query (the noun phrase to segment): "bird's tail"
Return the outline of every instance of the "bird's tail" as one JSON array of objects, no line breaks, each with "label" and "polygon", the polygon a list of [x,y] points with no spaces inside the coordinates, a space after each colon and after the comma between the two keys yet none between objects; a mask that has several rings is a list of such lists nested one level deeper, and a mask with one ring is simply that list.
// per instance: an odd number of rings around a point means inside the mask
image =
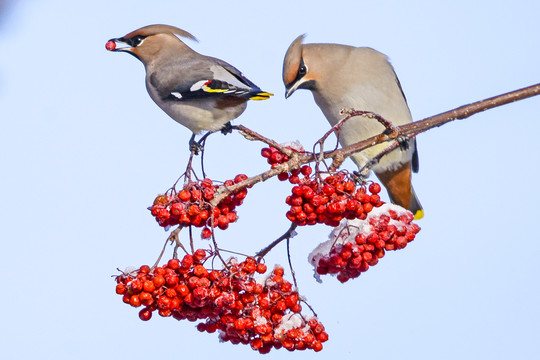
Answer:
[{"label": "bird's tail", "polygon": [[268,99],[272,96],[274,95],[274,94],[267,92],[256,92],[258,93],[250,94],[252,95],[248,98],[251,100],[264,100]]},{"label": "bird's tail", "polygon": [[389,170],[376,172],[376,175],[387,190],[392,203],[399,205],[411,211],[417,220],[422,218],[424,214],[423,209],[416,195],[411,183],[411,162],[403,163],[399,168]]},{"label": "bird's tail", "polygon": [[411,186],[411,198],[410,202],[409,209],[414,215],[414,219],[418,220],[424,217],[424,211],[413,188]]}]

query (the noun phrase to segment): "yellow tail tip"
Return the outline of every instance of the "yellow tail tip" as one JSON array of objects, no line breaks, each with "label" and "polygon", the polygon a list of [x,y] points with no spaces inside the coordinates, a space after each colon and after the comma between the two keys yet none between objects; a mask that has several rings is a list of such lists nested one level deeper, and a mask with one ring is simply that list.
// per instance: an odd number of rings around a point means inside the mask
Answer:
[{"label": "yellow tail tip", "polygon": [[266,92],[260,92],[262,93],[258,93],[254,96],[249,99],[252,100],[265,100],[269,98],[269,97],[274,95],[274,94]]},{"label": "yellow tail tip", "polygon": [[417,220],[422,219],[424,217],[424,213],[423,209],[421,209],[417,211],[414,215],[414,219]]}]

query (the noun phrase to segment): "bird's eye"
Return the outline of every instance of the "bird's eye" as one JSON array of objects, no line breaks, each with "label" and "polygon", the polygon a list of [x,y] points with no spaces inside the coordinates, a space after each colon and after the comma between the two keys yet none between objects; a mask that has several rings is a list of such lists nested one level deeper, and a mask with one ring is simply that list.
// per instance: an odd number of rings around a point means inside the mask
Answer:
[{"label": "bird's eye", "polygon": [[307,67],[304,65],[302,65],[299,67],[298,74],[302,76],[306,74],[307,72]]},{"label": "bird's eye", "polygon": [[143,41],[145,37],[140,35],[137,35],[131,39],[131,43],[129,44],[133,47],[135,47],[137,46]]}]

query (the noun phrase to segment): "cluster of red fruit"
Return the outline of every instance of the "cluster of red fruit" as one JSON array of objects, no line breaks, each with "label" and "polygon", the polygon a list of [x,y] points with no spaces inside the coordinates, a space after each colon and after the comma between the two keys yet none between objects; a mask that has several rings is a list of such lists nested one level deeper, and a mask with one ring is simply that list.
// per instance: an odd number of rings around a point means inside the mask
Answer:
[{"label": "cluster of red fruit", "polygon": [[[217,227],[223,230],[227,229],[229,224],[237,220],[237,215],[235,208],[243,203],[243,199],[247,196],[247,189],[243,189],[231,194],[222,200],[215,207],[209,202],[214,198],[216,190],[221,186],[213,183],[211,179],[204,179],[201,181],[187,183],[180,192],[173,194],[166,194],[157,196],[150,210],[152,214],[156,219],[160,226],[165,227],[179,225],[185,226],[192,225],[198,227],[205,227],[202,232],[202,238],[210,238],[212,233],[210,228]],[[224,182],[223,186],[231,186],[247,179],[247,175],[239,174],[232,180],[228,180]]]},{"label": "cluster of red fruit", "polygon": [[[289,172],[283,172],[277,175],[277,176],[280,181],[284,181],[289,180],[290,183],[294,184],[298,184],[303,180],[300,178],[300,174],[307,178],[312,173],[312,169],[309,165],[304,165],[300,169],[292,170]],[[261,149],[261,154],[273,168],[285,162],[289,161],[289,156],[285,154],[273,147],[270,147]],[[294,143],[289,143],[289,146],[284,146],[292,151],[303,152],[304,150],[300,144]]]},{"label": "cluster of red fruit", "polygon": [[292,194],[286,198],[286,203],[292,207],[286,214],[287,218],[292,222],[300,226],[322,223],[334,227],[338,226],[342,219],[365,219],[367,215],[374,207],[378,207],[383,204],[378,194],[381,190],[380,184],[374,183],[370,184],[368,188],[371,195],[367,193],[365,186],[356,187],[355,183],[346,172],[338,172],[325,178],[321,183],[316,179],[307,177],[298,184],[292,188]]},{"label": "cluster of red fruit", "polygon": [[165,265],[152,269],[147,266],[142,266],[138,269],[125,272],[116,278],[117,282],[116,292],[123,296],[123,301],[135,307],[145,306],[139,313],[139,317],[145,321],[150,319],[153,312],[157,310],[159,315],[182,320],[196,321],[200,319],[207,319],[197,326],[198,330],[212,333],[219,329],[221,340],[236,343],[250,344],[253,349],[265,354],[273,348],[284,348],[291,350],[312,349],[319,352],[328,337],[322,324],[314,317],[307,319],[300,315],[301,308],[299,296],[290,283],[283,278],[284,269],[278,266],[265,278],[257,279],[253,276],[257,273],[264,274],[267,270],[267,266],[250,257],[239,263],[233,257],[223,270],[207,270],[202,263],[212,254],[200,249],[192,255],[186,255],[182,260],[172,259]]},{"label": "cluster of red fruit", "polygon": [[332,231],[329,240],[322,244],[310,254],[310,260],[315,267],[317,274],[337,274],[337,279],[342,282],[356,277],[378,263],[379,259],[385,255],[385,251],[403,249],[409,242],[413,241],[420,228],[417,224],[412,223],[413,217],[412,213],[396,205],[390,204],[385,204],[372,213],[364,220],[351,220],[344,223]]}]

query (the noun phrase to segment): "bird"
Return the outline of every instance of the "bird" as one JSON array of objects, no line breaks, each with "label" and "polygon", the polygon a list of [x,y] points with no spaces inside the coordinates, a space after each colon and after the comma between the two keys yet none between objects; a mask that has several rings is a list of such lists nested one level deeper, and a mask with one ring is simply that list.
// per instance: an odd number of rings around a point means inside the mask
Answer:
[{"label": "bird", "polygon": [[246,108],[248,100],[265,100],[274,94],[264,91],[247,78],[235,67],[220,59],[199,54],[184,43],[180,38],[198,41],[193,35],[186,31],[170,25],[154,24],[137,29],[119,38],[113,38],[106,42],[106,50],[117,52],[125,52],[134,56],[143,63],[146,73],[146,88],[152,100],[167,114],[174,120],[191,130],[193,134],[190,140],[190,147],[196,145],[194,136],[204,131],[214,132],[222,129],[234,119],[240,116]]},{"label": "bird", "polygon": [[[305,34],[297,37],[290,45],[284,58],[282,77],[285,87],[285,98],[289,98],[297,89],[306,89],[311,91],[315,101],[331,125],[336,125],[343,117],[340,110],[349,108],[376,113],[396,126],[412,122],[412,117],[404,94],[396,74],[386,55],[368,47],[357,47],[345,45],[320,43],[304,44]],[[416,140],[404,140],[400,147],[383,156],[372,169],[387,190],[391,201],[411,211],[417,220],[424,216],[424,211],[411,184],[411,172],[418,172],[419,163]],[[347,146],[382,133],[386,128],[375,119],[364,117],[353,117],[344,123],[339,132],[339,141],[342,146]],[[350,156],[360,169],[388,146],[382,143]]]}]

